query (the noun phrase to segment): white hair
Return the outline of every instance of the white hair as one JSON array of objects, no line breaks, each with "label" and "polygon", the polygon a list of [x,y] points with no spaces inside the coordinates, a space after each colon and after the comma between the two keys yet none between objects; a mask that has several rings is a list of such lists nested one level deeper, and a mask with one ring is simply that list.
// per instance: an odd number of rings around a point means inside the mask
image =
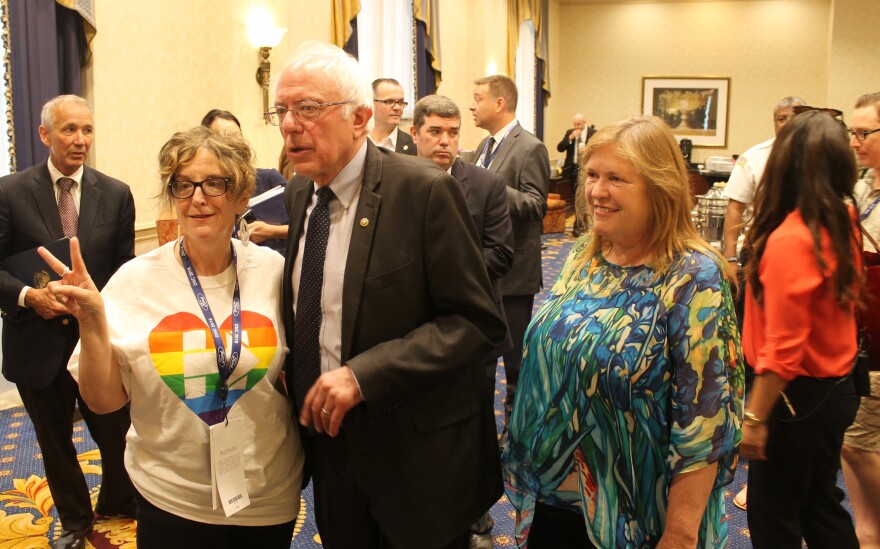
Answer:
[{"label": "white hair", "polygon": [[49,130],[54,129],[55,119],[55,111],[60,105],[68,103],[74,103],[86,107],[92,115],[93,113],[91,107],[85,99],[76,95],[69,94],[57,96],[45,103],[41,111],[41,125]]},{"label": "white hair", "polygon": [[363,107],[372,111],[373,95],[371,84],[365,77],[361,67],[356,59],[337,46],[317,41],[306,41],[299,46],[294,53],[292,60],[285,71],[302,69],[311,70],[319,70],[336,83],[339,92],[343,99],[352,103],[344,106],[343,117],[347,119],[357,107]]}]

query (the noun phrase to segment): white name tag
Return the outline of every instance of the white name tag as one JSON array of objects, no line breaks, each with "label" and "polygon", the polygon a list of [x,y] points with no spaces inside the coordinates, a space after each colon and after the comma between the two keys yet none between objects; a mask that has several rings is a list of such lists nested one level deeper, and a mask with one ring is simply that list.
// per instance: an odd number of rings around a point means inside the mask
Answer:
[{"label": "white name tag", "polygon": [[231,516],[251,504],[246,489],[243,456],[243,449],[240,444],[243,439],[243,420],[239,418],[216,424],[210,427],[211,465],[213,504],[213,509],[218,509],[218,499],[227,517]]}]

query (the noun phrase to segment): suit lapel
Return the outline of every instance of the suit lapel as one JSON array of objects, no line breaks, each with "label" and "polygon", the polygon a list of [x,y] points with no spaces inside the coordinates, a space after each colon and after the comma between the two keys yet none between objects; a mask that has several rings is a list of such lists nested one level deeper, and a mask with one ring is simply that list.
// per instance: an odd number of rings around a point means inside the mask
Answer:
[{"label": "suit lapel", "polygon": [[467,170],[462,164],[463,161],[460,158],[456,158],[451,170],[452,174],[459,182],[466,199],[468,197],[470,190],[470,183],[468,180]]},{"label": "suit lapel", "polygon": [[[305,215],[314,187],[314,183],[302,177],[294,177],[288,185],[299,188],[293,192],[292,203],[288,205],[289,215],[289,224],[288,243],[284,274],[286,282],[292,280],[293,265],[298,252],[299,241],[303,232]],[[283,315],[287,322],[287,330],[292,334],[294,320],[292,311],[293,295],[293,289],[291,284],[283,284],[284,292],[283,303],[292,305],[286,306]]]},{"label": "suit lapel", "polygon": [[81,195],[77,233],[82,248],[86,249],[99,212],[102,192],[98,185],[98,181],[96,176],[92,170],[85,167],[80,190]]},{"label": "suit lapel", "polygon": [[493,172],[498,173],[506,161],[506,159],[514,145],[514,143],[521,130],[521,126],[517,122],[509,132],[507,136],[505,136],[499,146],[499,149],[489,169]]},{"label": "suit lapel", "polygon": [[368,142],[363,181],[356,210],[344,275],[343,292],[341,340],[341,357],[344,362],[350,357],[356,322],[358,316],[364,279],[371,254],[381,202],[381,196],[375,192],[381,180],[382,164],[382,155],[373,144]]},{"label": "suit lapel", "polygon": [[34,178],[30,183],[30,189],[32,193],[36,204],[51,237],[53,241],[61,238],[64,236],[53,185],[48,170],[47,164],[43,164],[40,169],[39,176]]}]

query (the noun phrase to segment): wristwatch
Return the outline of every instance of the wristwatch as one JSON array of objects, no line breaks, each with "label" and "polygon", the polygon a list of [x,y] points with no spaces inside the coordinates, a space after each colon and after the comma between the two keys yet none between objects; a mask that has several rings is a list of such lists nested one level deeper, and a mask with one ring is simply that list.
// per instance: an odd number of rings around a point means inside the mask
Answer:
[{"label": "wristwatch", "polygon": [[749,424],[756,425],[761,425],[765,423],[765,420],[760,419],[752,412],[748,410],[744,410],[743,415],[744,423]]},{"label": "wristwatch", "polygon": [[738,258],[735,256],[730,256],[732,257],[727,257],[724,259],[728,262],[738,262]]}]

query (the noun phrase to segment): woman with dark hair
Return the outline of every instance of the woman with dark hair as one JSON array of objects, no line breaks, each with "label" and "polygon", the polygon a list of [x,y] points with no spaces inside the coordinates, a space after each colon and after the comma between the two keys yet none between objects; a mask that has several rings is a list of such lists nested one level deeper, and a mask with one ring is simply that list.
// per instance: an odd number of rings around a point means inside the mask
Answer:
[{"label": "woman with dark hair", "polygon": [[756,373],[744,419],[741,454],[749,459],[748,524],[754,548],[799,549],[804,538],[810,547],[858,548],[850,515],[840,506],[844,494],[835,484],[840,467],[840,452],[845,429],[853,420],[858,404],[851,372],[857,350],[856,308],[861,284],[861,245],[855,209],[845,203],[853,198],[856,168],[843,123],[823,109],[798,114],[780,133],[769,157],[757,198],[755,218],[746,242],[751,259],[746,268],[747,288],[743,334],[743,351]]},{"label": "woman with dark hair", "polygon": [[[273,249],[283,255],[286,253],[288,228],[286,215],[280,224],[272,224],[260,220],[250,221],[247,225],[247,234],[250,241]],[[212,109],[202,118],[201,125],[222,134],[242,136],[241,124],[237,118],[228,111],[217,109]],[[279,186],[286,186],[287,180],[277,169],[256,168],[256,184],[253,196],[257,196]]]}]

